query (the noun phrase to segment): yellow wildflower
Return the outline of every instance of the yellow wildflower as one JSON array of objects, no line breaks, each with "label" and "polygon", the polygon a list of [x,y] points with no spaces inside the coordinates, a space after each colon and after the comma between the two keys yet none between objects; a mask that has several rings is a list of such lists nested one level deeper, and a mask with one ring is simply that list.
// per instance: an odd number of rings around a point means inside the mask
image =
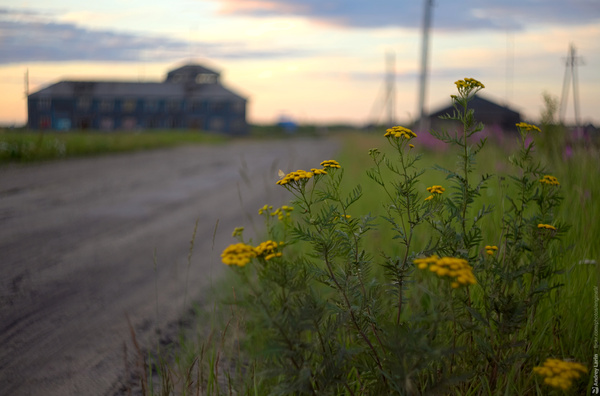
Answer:
[{"label": "yellow wildflower", "polygon": [[489,255],[493,255],[498,249],[498,247],[494,245],[493,246],[489,245],[486,245],[485,248],[487,254]]},{"label": "yellow wildflower", "polygon": [[555,232],[556,228],[554,226],[546,224],[538,224],[537,228],[538,227],[540,229],[545,229],[554,230]]},{"label": "yellow wildflower", "polygon": [[280,220],[284,220],[283,219],[291,216],[291,213],[290,213],[293,209],[293,207],[288,207],[290,206],[283,205],[282,207],[277,209],[271,213],[271,216],[277,216],[279,221]]},{"label": "yellow wildflower", "polygon": [[234,237],[241,236],[244,230],[244,227],[236,227],[233,232],[232,235]]},{"label": "yellow wildflower", "polygon": [[265,212],[267,212],[273,209],[273,207],[267,204],[266,204],[261,208],[259,209],[258,214],[261,215]]},{"label": "yellow wildflower", "polygon": [[311,168],[311,171],[315,176],[320,175],[326,175],[327,173],[328,172],[324,169],[321,169]]},{"label": "yellow wildflower", "polygon": [[407,140],[409,140],[417,137],[416,133],[409,129],[401,126],[394,126],[394,127],[387,129],[385,135],[384,133],[384,137],[403,138]]},{"label": "yellow wildflower", "polygon": [[534,131],[541,132],[540,128],[534,125],[523,122],[519,122],[521,123],[517,123],[516,126],[521,129],[524,130],[529,131],[527,132]]},{"label": "yellow wildflower", "polygon": [[409,144],[409,148],[411,149],[415,147],[413,144]]},{"label": "yellow wildflower", "polygon": [[268,261],[273,258],[282,256],[282,252],[277,252],[278,243],[270,240],[260,243],[255,249],[257,257],[261,257]]},{"label": "yellow wildflower", "polygon": [[311,172],[307,172],[303,170],[298,170],[295,172],[290,172],[284,177],[280,180],[275,183],[279,185],[291,184],[295,183],[297,184],[306,182],[315,175]]},{"label": "yellow wildflower", "polygon": [[340,164],[337,161],[333,160],[327,160],[322,162],[319,164],[325,168],[341,168]]},{"label": "yellow wildflower", "polygon": [[556,177],[550,175],[546,175],[541,179],[538,181],[543,184],[554,185],[558,185],[560,184],[557,179]]},{"label": "yellow wildflower", "polygon": [[565,390],[570,388],[574,379],[580,378],[582,373],[587,373],[587,368],[582,364],[574,362],[569,362],[558,359],[548,358],[542,366],[538,366],[533,368],[534,373],[544,377],[544,383],[553,387]]},{"label": "yellow wildflower", "polygon": [[256,250],[252,246],[241,243],[237,243],[229,246],[223,251],[221,255],[223,263],[229,265],[237,265],[241,267],[245,266],[249,261],[257,255]]},{"label": "yellow wildflower", "polygon": [[[471,78],[464,78],[464,80],[458,80],[454,83],[459,91],[459,93],[468,95],[471,91],[475,90],[479,90],[485,88],[485,87],[482,83],[475,79]],[[456,97],[452,98],[455,99]]]},{"label": "yellow wildflower", "polygon": [[457,288],[463,285],[468,285],[477,283],[472,271],[472,268],[465,259],[450,257],[444,257],[440,258],[435,255],[425,258],[415,259],[414,262],[419,269],[430,269],[428,270],[435,273],[442,278],[452,278],[451,288]]},{"label": "yellow wildflower", "polygon": [[435,186],[428,187],[427,190],[429,192],[433,195],[434,194],[441,194],[445,192],[445,188],[439,185],[433,185]]},{"label": "yellow wildflower", "polygon": [[431,200],[431,199],[435,198],[435,196],[443,194],[445,192],[445,188],[439,185],[433,185],[435,186],[428,187],[427,190],[431,195],[426,198],[425,197],[425,201]]}]

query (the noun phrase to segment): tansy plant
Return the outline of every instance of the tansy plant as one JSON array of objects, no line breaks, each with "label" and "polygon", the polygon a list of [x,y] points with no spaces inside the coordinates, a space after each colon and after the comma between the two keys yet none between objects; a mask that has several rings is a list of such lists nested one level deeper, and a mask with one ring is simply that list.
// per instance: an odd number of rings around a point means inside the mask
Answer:
[{"label": "tansy plant", "polygon": [[[484,128],[467,104],[484,85],[473,78],[456,81],[457,94],[452,95],[455,111],[444,118],[457,122],[457,129],[430,132],[457,151],[457,169],[421,167],[417,133],[400,125],[389,129],[383,135],[391,149],[391,154],[375,148],[368,151],[374,166],[366,173],[379,189],[384,215],[380,219],[388,224],[392,234],[386,247],[374,250],[367,239],[378,226],[377,219],[356,210],[364,193],[360,186],[348,187],[344,182],[344,164],[328,159],[309,169],[285,173],[276,183],[291,194],[291,204],[275,209],[268,204],[259,209],[267,227],[267,238],[257,245],[243,239],[243,229],[237,228],[233,234],[239,241],[223,250],[222,260],[237,271],[250,292],[236,301],[247,310],[245,347],[255,352],[254,361],[270,394],[328,394],[335,395],[434,394],[448,393],[453,386],[456,394],[511,393],[515,382],[526,383],[545,376],[544,383],[563,389],[569,388],[585,369],[552,361],[534,369],[534,365],[550,354],[566,353],[533,341],[536,329],[533,324],[539,304],[558,288],[555,248],[567,226],[554,217],[561,200],[559,181],[534,159],[534,142],[530,135],[541,133],[535,125],[518,123],[519,152],[509,158],[514,170],[498,179],[503,195],[500,222],[494,223],[493,208],[481,195],[493,176],[477,174],[476,158],[487,142],[475,135]],[[436,175],[438,183],[424,189],[421,179],[426,170]],[[429,235],[427,244],[416,244],[417,235]],[[493,235],[484,230],[497,229]]]}]

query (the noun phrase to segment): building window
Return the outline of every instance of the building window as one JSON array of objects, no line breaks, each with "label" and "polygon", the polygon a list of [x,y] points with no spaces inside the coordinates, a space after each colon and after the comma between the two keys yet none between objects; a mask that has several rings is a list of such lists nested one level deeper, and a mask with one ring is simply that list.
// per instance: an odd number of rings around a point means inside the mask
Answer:
[{"label": "building window", "polygon": [[222,102],[213,102],[209,104],[210,112],[211,113],[218,114],[222,113],[226,111],[226,103]]},{"label": "building window", "polygon": [[113,111],[114,107],[114,101],[111,99],[102,99],[99,106],[101,112],[109,112]]},{"label": "building window", "polygon": [[136,128],[137,126],[137,121],[135,117],[126,117],[125,119],[124,117],[122,124],[122,128],[128,130],[132,130]]},{"label": "building window", "polygon": [[100,122],[100,128],[103,130],[112,130],[114,126],[114,122],[113,118],[109,117],[103,117]]},{"label": "building window", "polygon": [[91,105],[92,102],[90,98],[78,98],[77,101],[76,106],[78,110],[85,111],[90,109]]},{"label": "building window", "polygon": [[232,103],[232,111],[236,114],[243,114],[245,109],[245,105],[243,101],[237,101]]},{"label": "building window", "polygon": [[153,99],[148,99],[144,104],[144,110],[147,112],[156,112],[158,109],[158,101]]},{"label": "building window", "polygon": [[225,125],[224,119],[221,117],[214,117],[210,119],[209,129],[210,131],[214,131],[219,132],[223,130]]},{"label": "building window", "polygon": [[135,99],[124,99],[122,103],[122,108],[123,112],[130,113],[135,111],[137,104]]},{"label": "building window", "polygon": [[167,111],[171,112],[180,110],[181,106],[181,102],[179,100],[171,99],[166,102]]},{"label": "building window", "polygon": [[192,112],[197,113],[202,112],[203,110],[203,101],[199,100],[193,100],[191,103],[191,108]]},{"label": "building window", "polygon": [[42,98],[38,99],[37,109],[40,110],[49,110],[51,106],[51,98],[49,98],[45,97],[47,98]]},{"label": "building window", "polygon": [[51,118],[47,116],[43,116],[40,118],[39,127],[42,129],[46,129],[51,127]]},{"label": "building window", "polygon": [[197,75],[195,80],[197,84],[215,84],[217,81],[217,75],[215,74],[203,73]]}]

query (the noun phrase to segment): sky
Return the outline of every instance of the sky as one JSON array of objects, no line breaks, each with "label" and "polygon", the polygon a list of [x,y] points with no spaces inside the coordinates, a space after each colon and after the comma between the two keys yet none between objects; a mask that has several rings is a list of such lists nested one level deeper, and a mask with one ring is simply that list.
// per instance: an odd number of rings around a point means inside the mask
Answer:
[{"label": "sky", "polygon": [[[30,93],[64,79],[77,80],[162,81],[169,70],[190,62],[199,63],[220,73],[224,85],[249,99],[248,120],[252,123],[272,123],[285,116],[303,124],[350,123],[361,125],[385,120],[386,71],[392,66],[385,58],[393,57],[395,104],[393,110],[397,123],[407,123],[418,117],[418,97],[424,1],[410,0],[106,0],[94,2],[67,0],[0,0],[0,125],[22,124],[26,121],[25,74],[28,69]],[[571,44],[577,49],[577,75],[581,121],[600,125],[600,0],[434,0],[430,34],[429,73],[425,109],[432,112],[449,104],[449,96],[455,92],[454,80],[474,77],[486,85],[481,95],[520,112],[525,120],[537,122],[544,107],[543,92],[561,99],[567,54]],[[571,84],[566,109],[566,122],[574,121],[573,89]]]}]

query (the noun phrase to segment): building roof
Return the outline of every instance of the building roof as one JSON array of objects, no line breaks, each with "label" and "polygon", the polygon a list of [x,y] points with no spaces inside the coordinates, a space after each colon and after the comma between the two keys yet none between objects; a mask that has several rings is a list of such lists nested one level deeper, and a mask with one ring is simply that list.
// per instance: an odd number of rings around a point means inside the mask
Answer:
[{"label": "building roof", "polygon": [[[479,95],[475,95],[469,102],[468,108],[475,109],[476,117],[501,114],[508,115],[520,118],[520,113],[506,106],[500,105]],[[455,110],[451,103],[450,105],[430,114],[429,117],[434,118],[448,114],[452,114]]]},{"label": "building roof", "polygon": [[[247,99],[226,88],[218,82],[218,73],[199,65],[186,65],[169,72],[164,82],[138,82],[116,81],[61,81],[40,90],[30,95],[32,97],[44,96],[61,97],[87,96],[92,97],[181,97],[245,100]],[[200,83],[195,79],[199,75],[205,75],[216,76],[210,83]],[[174,80],[173,76],[184,76]]]}]

